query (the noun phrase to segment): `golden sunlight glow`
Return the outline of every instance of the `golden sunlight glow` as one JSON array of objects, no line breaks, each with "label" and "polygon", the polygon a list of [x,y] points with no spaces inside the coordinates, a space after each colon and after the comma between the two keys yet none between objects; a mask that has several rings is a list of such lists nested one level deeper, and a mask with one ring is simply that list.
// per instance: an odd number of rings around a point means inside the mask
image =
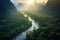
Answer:
[{"label": "golden sunlight glow", "polygon": [[40,3],[44,5],[49,1],[47,0],[40,0]]},{"label": "golden sunlight glow", "polygon": [[26,4],[28,8],[31,8],[37,6],[35,4],[35,0],[27,0]]},{"label": "golden sunlight glow", "polygon": [[37,5],[35,4],[40,5],[38,4],[44,5],[49,1],[47,0],[16,0],[14,1],[19,2],[26,5],[28,4],[29,5]]},{"label": "golden sunlight glow", "polygon": [[[40,6],[41,6],[40,9],[41,7],[45,6],[48,1],[49,0],[14,0],[14,1],[22,4],[24,6],[21,8],[25,9],[29,9],[27,8],[31,9],[36,8]],[[43,5],[43,6],[42,6],[42,5]]]},{"label": "golden sunlight glow", "polygon": [[28,0],[27,3],[29,5],[36,5],[37,3],[37,5],[41,4],[42,5],[46,5],[46,4],[48,0]]},{"label": "golden sunlight glow", "polygon": [[32,4],[34,3],[34,0],[28,0],[29,3]]},{"label": "golden sunlight glow", "polygon": [[41,7],[45,6],[48,1],[49,0],[27,0],[26,2],[25,0],[24,6],[25,4],[24,8],[27,9],[34,9],[38,7],[39,6],[44,5]]}]

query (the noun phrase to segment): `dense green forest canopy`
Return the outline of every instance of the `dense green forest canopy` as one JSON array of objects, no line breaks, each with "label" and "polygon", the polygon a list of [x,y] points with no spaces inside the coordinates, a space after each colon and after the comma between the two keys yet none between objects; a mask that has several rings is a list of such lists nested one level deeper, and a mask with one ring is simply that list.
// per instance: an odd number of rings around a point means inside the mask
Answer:
[{"label": "dense green forest canopy", "polygon": [[[27,32],[26,40],[60,40],[60,0],[48,0],[48,3],[41,9],[43,10],[29,10],[25,11],[27,10],[22,11],[37,22],[39,23],[39,28],[36,30],[35,28],[32,33],[31,31],[29,32]],[[9,1],[11,0],[0,0],[0,40],[10,40],[14,37],[15,37],[22,32],[29,28],[32,24],[32,22],[28,20],[28,17],[24,17],[22,13],[18,11],[17,10],[15,6]]]},{"label": "dense green forest canopy", "polygon": [[27,17],[24,17],[22,13],[18,11],[17,10],[15,6],[9,1],[11,0],[0,0],[0,40],[12,40],[13,37],[15,37],[20,33],[24,31],[29,28],[32,24],[31,25],[31,21],[29,21]]},{"label": "dense green forest canopy", "polygon": [[[35,11],[37,10],[31,11],[31,10],[27,12],[26,11],[24,12],[36,21],[39,22],[39,28],[36,30],[35,28],[33,32],[31,32],[31,31],[27,33],[27,37],[26,40],[60,40],[60,13],[59,9],[60,11],[60,6],[59,5],[60,1],[58,0],[49,0],[45,7],[40,11]],[[42,11],[42,12],[41,13],[41,11]],[[45,11],[45,12],[44,13],[44,11]]]}]

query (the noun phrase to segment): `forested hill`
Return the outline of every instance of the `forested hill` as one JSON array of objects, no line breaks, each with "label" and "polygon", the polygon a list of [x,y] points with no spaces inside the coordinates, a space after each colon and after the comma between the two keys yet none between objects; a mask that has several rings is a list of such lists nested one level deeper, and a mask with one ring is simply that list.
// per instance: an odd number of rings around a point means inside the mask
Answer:
[{"label": "forested hill", "polygon": [[52,15],[56,15],[54,16],[60,17],[60,0],[48,0],[48,2],[42,10],[42,12]]},{"label": "forested hill", "polygon": [[32,25],[30,21],[28,21],[28,18],[23,16],[23,14],[22,13],[17,11],[16,7],[9,1],[11,0],[0,0],[0,40],[11,40],[19,34],[27,29]]},{"label": "forested hill", "polygon": [[10,1],[11,0],[0,0],[0,19],[3,18],[8,17],[6,16],[10,17],[7,15],[13,14],[13,12],[15,12],[14,14],[16,14],[16,8],[15,7]]}]

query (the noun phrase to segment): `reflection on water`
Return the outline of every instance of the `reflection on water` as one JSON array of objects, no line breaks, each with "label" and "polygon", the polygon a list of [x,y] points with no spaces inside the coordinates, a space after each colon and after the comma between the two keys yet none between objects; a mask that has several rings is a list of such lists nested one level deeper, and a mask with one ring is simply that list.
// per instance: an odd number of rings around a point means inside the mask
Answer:
[{"label": "reflection on water", "polygon": [[22,40],[26,39],[26,32],[33,31],[34,28],[38,29],[38,25],[35,21],[25,14],[23,13],[25,12],[22,12],[24,16],[24,17],[28,17],[29,21],[30,21],[32,22],[32,26],[25,31],[21,33],[15,38],[12,40]]}]

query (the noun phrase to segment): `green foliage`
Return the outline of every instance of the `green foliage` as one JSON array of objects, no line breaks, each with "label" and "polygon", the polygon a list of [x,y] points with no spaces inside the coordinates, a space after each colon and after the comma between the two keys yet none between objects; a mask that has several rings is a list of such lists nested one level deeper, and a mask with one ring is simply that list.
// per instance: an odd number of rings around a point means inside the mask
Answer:
[{"label": "green foliage", "polygon": [[17,15],[8,17],[8,18],[1,20],[0,18],[0,40],[6,40],[4,39],[8,40],[9,38],[9,40],[14,37],[16,36],[27,29],[32,25],[31,21],[28,21],[28,18],[25,18],[22,13],[18,12]]},{"label": "green foliage", "polygon": [[26,33],[28,34],[27,35],[26,38],[27,36],[26,40],[60,40],[60,19],[56,17],[47,15],[45,14],[46,15],[38,13],[26,12],[26,14],[30,16],[32,18],[39,23],[39,28],[36,30],[35,28],[33,32]]}]

